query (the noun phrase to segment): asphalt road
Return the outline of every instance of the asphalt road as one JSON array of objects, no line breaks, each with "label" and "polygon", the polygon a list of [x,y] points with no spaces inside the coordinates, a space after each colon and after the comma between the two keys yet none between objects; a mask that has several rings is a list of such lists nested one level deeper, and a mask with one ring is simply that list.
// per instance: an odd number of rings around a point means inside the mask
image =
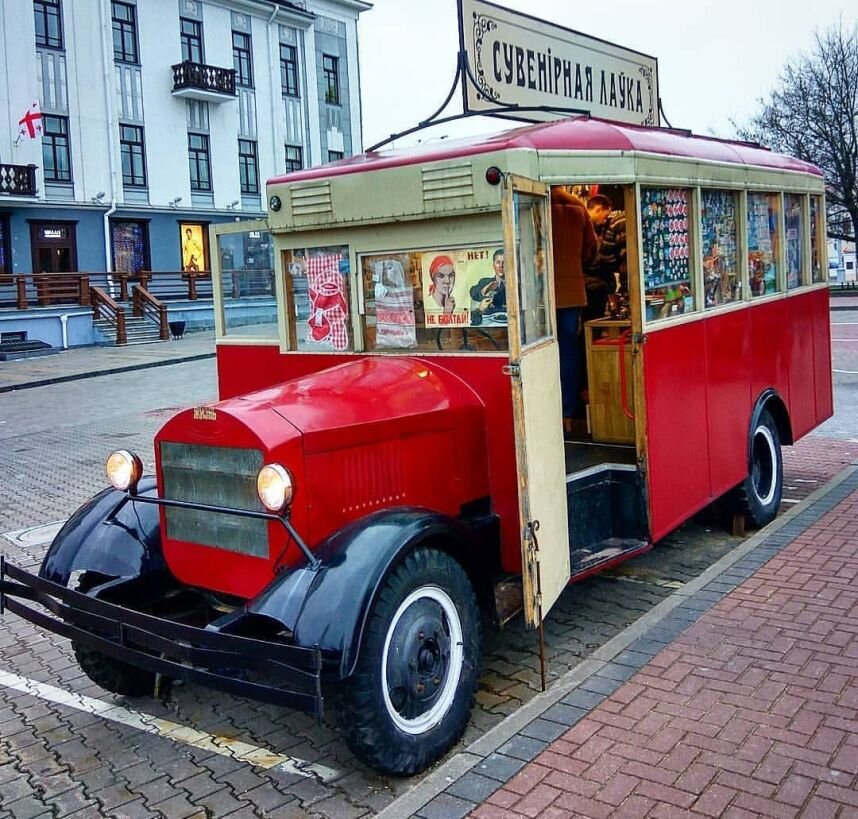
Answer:
[{"label": "asphalt road", "polygon": [[[381,777],[359,764],[350,754],[332,722],[318,727],[309,716],[188,685],[174,687],[165,700],[119,698],[106,693],[81,674],[66,641],[6,614],[0,632],[0,817],[118,816],[219,817],[358,817],[374,815],[414,782]],[[65,519],[84,499],[104,486],[102,466],[105,453],[119,446],[138,450],[152,467],[152,435],[175,410],[214,396],[214,361],[203,361],[10,393],[0,399],[0,535]],[[545,623],[549,678],[554,680],[741,541],[727,534],[724,518],[712,508],[672,534],[648,554],[567,589]],[[834,340],[838,414],[823,429],[829,440],[806,444],[802,456],[787,459],[787,502],[791,504],[817,487],[836,466],[836,456],[848,460],[858,455],[858,369],[858,313],[835,315]],[[487,639],[477,705],[463,743],[469,744],[540,691],[536,637],[517,620]],[[14,542],[0,538],[4,552],[25,566],[35,567],[44,552],[50,528],[27,531]]]}]

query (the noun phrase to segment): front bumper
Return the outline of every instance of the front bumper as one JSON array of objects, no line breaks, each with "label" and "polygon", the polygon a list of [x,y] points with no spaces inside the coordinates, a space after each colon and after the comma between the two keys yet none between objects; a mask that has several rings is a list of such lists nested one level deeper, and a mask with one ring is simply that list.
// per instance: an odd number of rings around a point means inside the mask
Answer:
[{"label": "front bumper", "polygon": [[197,683],[238,695],[302,710],[313,714],[321,722],[324,708],[321,680],[323,665],[322,650],[224,633],[211,628],[200,628],[147,614],[76,591],[16,567],[0,556],[0,615],[8,610],[36,625],[131,665],[171,678]]}]

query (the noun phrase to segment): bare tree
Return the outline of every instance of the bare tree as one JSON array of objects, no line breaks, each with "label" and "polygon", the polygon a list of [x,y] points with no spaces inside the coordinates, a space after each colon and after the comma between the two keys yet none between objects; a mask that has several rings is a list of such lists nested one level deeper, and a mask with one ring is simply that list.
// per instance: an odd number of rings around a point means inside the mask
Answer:
[{"label": "bare tree", "polygon": [[858,237],[858,25],[844,31],[842,22],[824,33],[816,33],[813,50],[788,62],[781,74],[776,87],[767,98],[760,100],[761,109],[747,127],[739,129],[741,136],[817,165],[825,174],[828,211],[828,236],[853,241]]}]

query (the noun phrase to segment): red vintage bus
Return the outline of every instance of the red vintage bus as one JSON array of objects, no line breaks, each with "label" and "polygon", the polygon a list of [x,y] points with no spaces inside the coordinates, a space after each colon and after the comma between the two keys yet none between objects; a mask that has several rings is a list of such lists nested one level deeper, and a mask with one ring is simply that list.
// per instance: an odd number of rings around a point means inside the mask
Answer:
[{"label": "red vintage bus", "polygon": [[[369,154],[270,180],[268,220],[213,228],[219,402],[178,413],[156,435],[154,477],[144,477],[138,456],[119,451],[107,463],[113,486],[86,504],[56,537],[37,577],[4,562],[1,591],[5,608],[70,637],[85,673],[108,690],[128,694],[150,691],[157,675],[187,679],[320,713],[332,694],[348,744],[368,765],[401,775],[420,771],[446,751],[464,732],[477,683],[482,619],[501,622],[522,608],[528,624],[539,627],[566,584],[640,553],[716,498],[729,494],[737,510],[762,526],[776,515],[782,491],[781,444],[791,444],[833,414],[822,176],[816,167],[746,144],[577,117],[484,137]],[[584,414],[563,433],[549,197],[552,186],[602,206],[604,230],[593,270],[591,311],[581,330],[587,377]],[[18,598],[40,602],[52,616]]]}]

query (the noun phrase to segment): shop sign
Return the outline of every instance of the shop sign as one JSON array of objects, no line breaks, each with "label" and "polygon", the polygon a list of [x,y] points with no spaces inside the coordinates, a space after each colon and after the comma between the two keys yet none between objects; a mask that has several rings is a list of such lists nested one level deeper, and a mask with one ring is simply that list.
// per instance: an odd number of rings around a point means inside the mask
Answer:
[{"label": "shop sign", "polygon": [[57,240],[67,239],[68,235],[68,232],[66,228],[43,228],[41,232],[43,239],[48,240],[52,239]]},{"label": "shop sign", "polygon": [[478,112],[518,106],[544,109],[515,112],[516,118],[539,123],[566,115],[557,108],[587,111],[593,116],[630,124],[659,126],[657,59],[640,53],[482,0],[459,0],[460,47],[467,53],[468,70],[463,77],[465,111]]}]

